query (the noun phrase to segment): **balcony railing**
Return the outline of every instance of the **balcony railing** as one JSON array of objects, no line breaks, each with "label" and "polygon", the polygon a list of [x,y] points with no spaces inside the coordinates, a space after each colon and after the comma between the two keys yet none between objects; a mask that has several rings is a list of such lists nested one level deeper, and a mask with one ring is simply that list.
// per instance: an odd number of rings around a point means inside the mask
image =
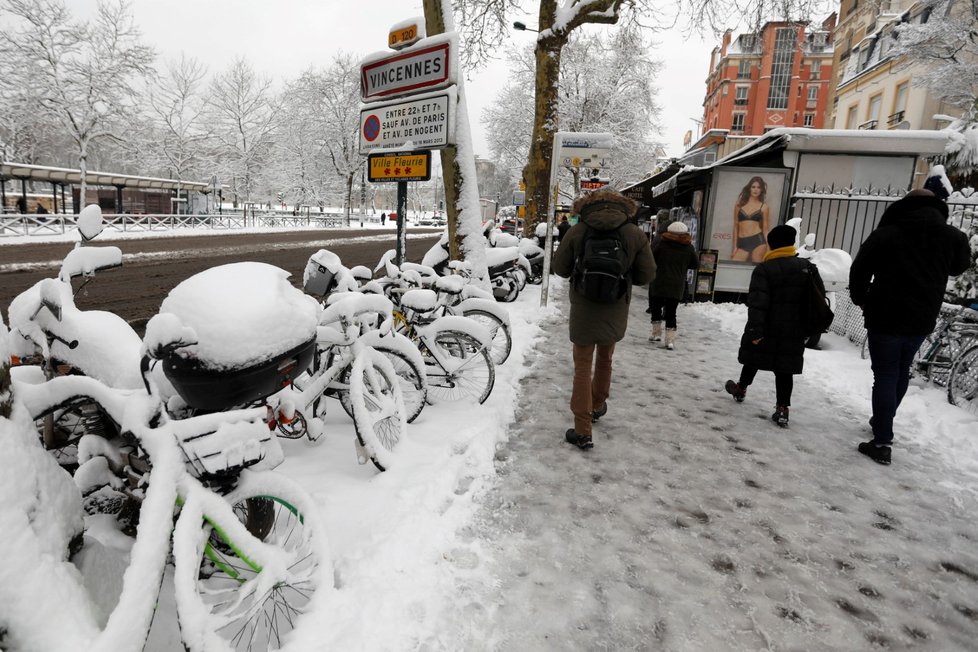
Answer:
[{"label": "balcony railing", "polygon": [[889,116],[887,122],[888,126],[894,126],[898,124],[904,120],[905,111],[897,111]]},{"label": "balcony railing", "polygon": [[735,98],[734,101],[734,105],[739,106],[744,106],[748,105],[748,99],[746,98]]},{"label": "balcony railing", "polygon": [[869,120],[857,126],[857,128],[861,130],[872,130],[876,129],[879,120],[872,119],[874,120]]}]

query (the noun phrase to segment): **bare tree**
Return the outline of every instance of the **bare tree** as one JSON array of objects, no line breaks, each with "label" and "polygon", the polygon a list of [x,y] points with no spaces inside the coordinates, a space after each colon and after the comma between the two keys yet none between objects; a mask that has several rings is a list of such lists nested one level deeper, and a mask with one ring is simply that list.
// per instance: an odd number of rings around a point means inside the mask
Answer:
[{"label": "bare tree", "polygon": [[263,166],[271,150],[276,125],[275,120],[276,108],[271,88],[271,80],[265,77],[259,77],[249,62],[240,56],[222,73],[212,79],[207,100],[207,118],[213,124],[212,136],[215,143],[215,154],[218,158],[223,176],[231,181],[231,188],[237,198],[250,202]]},{"label": "bare tree", "polygon": [[[612,184],[619,184],[636,170],[648,171],[652,167],[656,146],[652,136],[659,111],[654,98],[654,81],[660,66],[647,55],[649,49],[637,30],[619,30],[609,38],[572,36],[565,47],[561,61],[558,120],[562,130],[610,132],[616,137],[610,168],[602,173],[610,173]],[[525,163],[529,154],[532,98],[533,51],[528,50],[510,55],[511,79],[496,102],[483,113],[493,154],[501,167],[516,169],[516,162]],[[564,173],[568,181],[560,181],[562,188],[572,188],[575,196],[579,187],[581,169],[569,166]]]},{"label": "bare tree", "polygon": [[152,86],[149,93],[150,119],[153,126],[151,139],[147,144],[155,159],[178,179],[187,179],[202,172],[202,157],[209,134],[204,116],[206,105],[203,92],[206,69],[197,59],[182,56],[179,60],[168,62],[165,73],[158,78],[158,83]]},{"label": "bare tree", "polygon": [[[536,29],[538,36],[535,47],[534,114],[529,157],[523,174],[527,189],[527,233],[532,232],[533,225],[546,217],[553,136],[559,128],[558,103],[559,73],[563,48],[575,31],[587,25],[619,25],[654,30],[674,27],[683,17],[688,29],[697,26],[714,29],[740,23],[746,16],[758,21],[764,15],[773,12],[780,17],[811,15],[813,6],[824,4],[818,0],[688,0],[667,6],[648,0],[539,0]],[[510,17],[521,9],[519,0],[453,0],[461,42],[467,46],[464,59],[469,66],[478,65],[492,55],[505,40],[510,28]]]},{"label": "bare tree", "polygon": [[920,15],[927,15],[927,21],[914,21],[896,26],[898,42],[892,53],[902,57],[912,67],[914,84],[926,87],[939,99],[962,112],[949,126],[952,137],[947,151],[946,164],[951,175],[973,180],[978,172],[978,3],[974,0],[924,0]]},{"label": "bare tree", "polygon": [[155,55],[152,49],[142,44],[140,33],[133,23],[128,3],[122,0],[100,3],[94,20],[90,22],[75,21],[60,0],[6,0],[0,8],[13,23],[0,34],[5,71],[0,80],[4,89],[30,89],[40,107],[56,119],[60,129],[70,136],[76,146],[81,177],[80,189],[83,204],[86,191],[86,171],[90,145],[99,139],[110,138],[123,139],[115,128],[136,112],[138,101],[138,82],[150,71]]},{"label": "bare tree", "polygon": [[347,225],[349,224],[354,182],[357,173],[367,159],[359,153],[359,126],[360,70],[359,59],[351,55],[340,53],[333,60],[320,79],[321,83],[307,100],[319,107],[322,130],[322,147],[335,174],[344,182],[344,212]]}]

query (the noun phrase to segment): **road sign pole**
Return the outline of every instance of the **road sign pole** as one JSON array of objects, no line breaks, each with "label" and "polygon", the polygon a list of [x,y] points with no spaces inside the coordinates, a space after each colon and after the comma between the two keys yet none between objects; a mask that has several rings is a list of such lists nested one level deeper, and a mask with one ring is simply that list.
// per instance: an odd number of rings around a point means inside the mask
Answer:
[{"label": "road sign pole", "polygon": [[397,182],[397,218],[396,223],[397,235],[395,264],[399,266],[403,263],[406,252],[406,220],[407,198],[407,182]]},{"label": "road sign pole", "polygon": [[558,157],[563,136],[562,132],[558,132],[554,135],[551,159],[550,181],[548,187],[548,197],[546,218],[547,222],[544,252],[544,261],[542,275],[540,302],[540,307],[546,307],[548,303],[550,269],[553,244],[553,214],[557,204],[556,188]]}]

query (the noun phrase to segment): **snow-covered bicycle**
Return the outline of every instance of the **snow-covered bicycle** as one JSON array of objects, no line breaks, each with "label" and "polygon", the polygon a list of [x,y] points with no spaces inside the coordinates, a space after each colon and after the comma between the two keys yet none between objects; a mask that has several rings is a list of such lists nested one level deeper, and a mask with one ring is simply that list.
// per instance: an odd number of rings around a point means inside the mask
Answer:
[{"label": "snow-covered bicycle", "polygon": [[[407,417],[400,381],[390,360],[377,346],[385,346],[396,351],[414,366],[420,364],[419,357],[409,344],[392,332],[391,302],[383,296],[349,293],[337,296],[322,314],[316,337],[317,349],[309,375],[297,378],[295,389],[287,389],[278,395],[279,411],[287,420],[279,429],[289,437],[300,437],[310,432],[317,439],[322,429],[323,396],[336,396],[354,420],[358,459],[363,464],[369,459],[382,472],[395,463],[398,445],[406,439]],[[373,323],[378,316],[381,323],[375,328],[363,333],[361,318]]]},{"label": "snow-covered bicycle", "polygon": [[213,412],[176,420],[169,415],[161,399],[153,363],[194,342],[192,330],[173,329],[166,319],[147,325],[146,354],[141,365],[145,390],[116,389],[87,376],[62,376],[36,383],[16,381],[15,393],[36,420],[78,400],[95,404],[118,426],[119,437],[109,440],[86,433],[78,442],[77,486],[90,498],[100,493],[104,504],[113,493],[138,506],[138,526],[118,603],[102,628],[95,625],[79,635],[78,650],[141,650],[151,625],[168,556],[172,552],[178,621],[186,648],[196,651],[281,649],[314,624],[309,614],[332,583],[332,568],[325,537],[312,500],[302,489],[279,473],[251,470],[259,465],[274,466],[283,455],[271,430],[275,425],[268,407]]}]

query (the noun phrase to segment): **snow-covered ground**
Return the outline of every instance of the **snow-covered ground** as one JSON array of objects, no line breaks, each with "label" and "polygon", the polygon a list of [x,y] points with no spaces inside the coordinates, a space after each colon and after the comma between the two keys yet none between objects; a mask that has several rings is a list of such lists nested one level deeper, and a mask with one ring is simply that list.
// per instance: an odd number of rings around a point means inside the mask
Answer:
[{"label": "snow-covered ground", "polygon": [[[721,391],[724,379],[737,377],[736,347],[746,314],[743,306],[702,304],[681,307],[676,352],[648,344],[644,291],[636,289],[628,335],[617,347],[609,414],[595,426],[595,448],[587,454],[565,443],[572,358],[567,340],[564,284],[556,279],[549,308],[539,308],[539,288],[530,286],[510,308],[514,340],[513,356],[497,370],[495,389],[485,405],[429,405],[413,425],[403,463],[384,473],[356,464],[353,425],[338,404],[330,407],[325,442],[282,441],[287,458],[279,469],[312,492],[329,532],[336,586],[319,612],[315,640],[295,641],[298,650],[832,649],[973,649],[978,629],[978,504],[978,419],[948,404],[940,389],[913,385],[899,413],[893,466],[880,467],[855,452],[856,443],[869,438],[870,364],[848,340],[826,334],[824,351],[807,352],[805,374],[796,380],[790,427],[782,431],[768,419],[774,403],[773,376],[762,371],[742,405]],[[90,536],[85,580],[99,591],[102,608],[109,608],[130,540],[90,522]],[[166,578],[147,651],[180,649],[170,578]]]}]

